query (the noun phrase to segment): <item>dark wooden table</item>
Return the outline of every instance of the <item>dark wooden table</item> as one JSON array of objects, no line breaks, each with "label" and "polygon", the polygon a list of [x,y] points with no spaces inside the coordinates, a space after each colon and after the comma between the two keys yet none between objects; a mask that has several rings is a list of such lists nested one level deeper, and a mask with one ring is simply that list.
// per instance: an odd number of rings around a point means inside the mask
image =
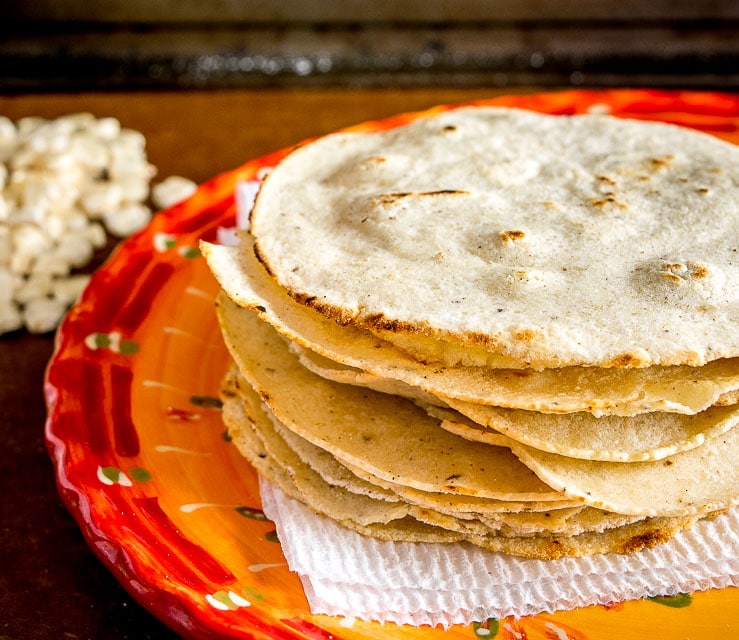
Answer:
[{"label": "dark wooden table", "polygon": [[[18,332],[0,337],[0,486],[3,492],[0,513],[0,640],[174,639],[175,635],[134,601],[89,550],[74,520],[65,510],[57,494],[53,469],[44,443],[45,404],[43,394],[43,372],[53,349],[53,336]],[[0,97],[0,114],[15,119],[29,115],[51,117],[79,111],[119,118],[124,126],[135,128],[147,135],[149,159],[158,167],[160,177],[176,174],[201,182],[261,154],[349,124],[437,104],[492,96],[497,92],[483,89],[325,90],[290,90],[155,93],[43,94]]]}]

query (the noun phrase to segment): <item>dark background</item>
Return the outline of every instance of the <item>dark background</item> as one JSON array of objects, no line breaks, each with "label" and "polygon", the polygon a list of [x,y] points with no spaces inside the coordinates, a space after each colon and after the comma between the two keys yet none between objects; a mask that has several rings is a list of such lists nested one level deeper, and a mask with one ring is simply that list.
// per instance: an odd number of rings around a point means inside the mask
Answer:
[{"label": "dark background", "polygon": [[47,91],[51,88],[193,88],[292,85],[392,86],[403,85],[551,86],[574,85],[599,86],[739,87],[739,3],[734,0],[439,0],[125,0],[5,0],[0,47],[0,85],[6,91]]}]

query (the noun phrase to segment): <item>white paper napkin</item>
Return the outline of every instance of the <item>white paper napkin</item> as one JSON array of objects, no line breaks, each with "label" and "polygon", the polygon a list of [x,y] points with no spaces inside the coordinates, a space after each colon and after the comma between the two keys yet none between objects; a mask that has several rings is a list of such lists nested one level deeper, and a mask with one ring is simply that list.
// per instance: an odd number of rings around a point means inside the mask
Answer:
[{"label": "white paper napkin", "polygon": [[598,604],[739,585],[739,507],[717,518],[701,521],[666,544],[630,555],[606,554],[549,561],[524,559],[487,551],[468,544],[386,542],[362,536],[316,514],[302,504],[285,496],[278,488],[263,480],[260,485],[264,512],[274,522],[289,568],[300,576],[312,612],[413,625],[447,626],[510,616],[521,616]]}]

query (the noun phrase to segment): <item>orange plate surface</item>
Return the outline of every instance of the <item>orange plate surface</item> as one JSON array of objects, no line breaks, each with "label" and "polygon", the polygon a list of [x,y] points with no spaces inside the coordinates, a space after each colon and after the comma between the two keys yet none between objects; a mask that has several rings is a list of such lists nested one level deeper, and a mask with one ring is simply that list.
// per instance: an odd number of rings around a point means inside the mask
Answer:
[{"label": "orange plate surface", "polygon": [[[94,551],[138,601],[184,636],[193,638],[362,639],[504,638],[517,639],[709,639],[739,637],[739,589],[696,593],[665,600],[645,600],[518,619],[488,620],[481,625],[459,626],[447,630],[399,626],[311,615],[298,578],[288,570],[272,525],[262,514],[255,472],[225,438],[217,397],[219,382],[229,362],[214,316],[215,283],[197,249],[199,239],[215,240],[217,227],[234,225],[234,184],[258,177],[265,167],[273,166],[288,151],[282,150],[250,162],[203,185],[191,199],[155,217],[149,227],[121,245],[93,280],[58,332],[56,350],[47,371],[46,394],[49,411],[46,433],[61,494]],[[714,93],[629,91],[573,91],[497,98],[486,103],[563,114],[608,109],[614,115],[682,124],[739,143],[739,97]],[[354,130],[371,131],[407,123],[418,114],[403,114],[387,120],[360,124]]]}]

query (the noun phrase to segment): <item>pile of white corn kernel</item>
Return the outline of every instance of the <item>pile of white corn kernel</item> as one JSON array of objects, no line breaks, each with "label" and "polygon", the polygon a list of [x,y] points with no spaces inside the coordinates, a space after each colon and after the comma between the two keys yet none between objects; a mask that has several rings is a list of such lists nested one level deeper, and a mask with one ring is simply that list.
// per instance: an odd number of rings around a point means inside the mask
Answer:
[{"label": "pile of white corn kernel", "polygon": [[157,169],[147,161],[145,137],[140,132],[124,128],[116,118],[98,118],[86,112],[52,119],[27,117],[14,122],[0,115],[0,334],[25,328],[34,333],[44,333],[53,330],[89,280],[89,276],[73,273],[89,263],[96,250],[106,246],[108,234],[122,239],[146,226],[155,210],[166,208],[192,194],[197,187],[192,181],[174,176],[149,188]]}]

